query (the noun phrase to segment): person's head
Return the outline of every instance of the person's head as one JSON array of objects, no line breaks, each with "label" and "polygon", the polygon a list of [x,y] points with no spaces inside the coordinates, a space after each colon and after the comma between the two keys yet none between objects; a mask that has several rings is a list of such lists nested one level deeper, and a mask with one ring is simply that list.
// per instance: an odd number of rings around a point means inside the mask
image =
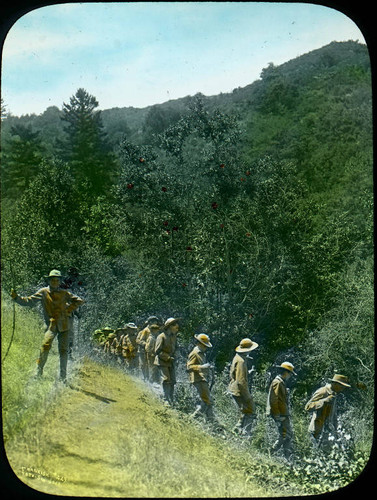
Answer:
[{"label": "person's head", "polygon": [[165,322],[164,326],[164,330],[167,332],[173,333],[174,334],[178,332],[179,330],[179,318],[168,318]]},{"label": "person's head", "polygon": [[294,368],[293,364],[287,361],[285,361],[279,366],[280,370],[281,377],[286,380],[288,380],[293,375],[297,375],[295,371],[294,372]]},{"label": "person's head", "polygon": [[241,340],[239,344],[235,349],[236,352],[243,357],[247,357],[248,353],[257,348],[260,345],[248,338],[245,338]]},{"label": "person's head", "polygon": [[149,316],[145,322],[145,326],[148,326],[150,328],[152,324],[157,325],[161,325],[162,323],[161,319],[156,316]]},{"label": "person's head", "polygon": [[52,269],[47,277],[49,285],[52,289],[56,289],[60,287],[61,282],[62,278],[61,272],[59,270],[53,269],[53,271]]},{"label": "person's head", "polygon": [[351,387],[346,376],[339,374],[334,374],[334,375],[330,382],[331,382],[331,388],[335,391],[333,392],[339,393],[350,387]]},{"label": "person's head", "polygon": [[197,341],[197,345],[204,351],[208,350],[207,349],[212,347],[209,336],[203,333],[195,335],[194,336],[194,337]]},{"label": "person's head", "polygon": [[151,324],[149,327],[150,331],[152,335],[156,335],[159,331],[160,329],[160,325],[155,323],[156,324]]},{"label": "person's head", "polygon": [[129,335],[136,335],[138,328],[135,323],[127,323],[125,326],[126,333]]}]

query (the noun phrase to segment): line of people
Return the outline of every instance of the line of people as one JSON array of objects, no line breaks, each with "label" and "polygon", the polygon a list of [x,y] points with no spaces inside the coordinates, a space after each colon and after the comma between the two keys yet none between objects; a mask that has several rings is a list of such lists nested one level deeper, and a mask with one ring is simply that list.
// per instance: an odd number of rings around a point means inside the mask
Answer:
[{"label": "line of people", "polygon": [[[119,357],[132,372],[140,368],[145,380],[155,383],[161,383],[165,401],[172,406],[174,402],[174,387],[176,383],[176,370],[177,336],[179,329],[179,318],[168,318],[164,324],[155,316],[151,316],[146,322],[143,328],[139,331],[134,323],[128,323],[124,328],[115,330],[107,328],[94,332],[94,339],[103,349],[105,353],[110,353]],[[331,435],[336,434],[337,422],[336,400],[338,394],[351,387],[346,376],[339,374],[335,374],[328,383],[316,390],[305,406],[305,410],[311,413],[309,432],[315,448],[329,449]],[[267,397],[266,415],[270,417],[277,428],[278,438],[270,450],[275,453],[281,449],[286,459],[291,461],[293,454],[293,434],[290,407],[288,382],[291,377],[297,375],[293,365],[289,361],[285,361],[277,367],[279,372],[270,384]],[[253,422],[256,413],[255,404],[250,390],[248,362],[249,353],[258,347],[257,343],[248,338],[243,338],[235,349],[235,353],[230,366],[228,391],[239,409],[239,419],[235,427],[236,433],[251,438]],[[201,416],[210,422],[218,424],[214,410],[214,401],[211,393],[214,377],[214,366],[207,361],[207,351],[213,347],[210,338],[206,333],[194,334],[196,344],[189,354],[186,363],[186,369],[189,381],[196,390],[200,402],[191,416],[196,417]]]},{"label": "line of people", "polygon": [[[94,340],[103,348],[104,352],[114,354],[132,372],[140,368],[145,379],[155,383],[161,383],[165,400],[171,406],[174,402],[174,391],[176,380],[177,335],[179,330],[179,318],[169,318],[163,323],[157,316],[150,316],[140,331],[134,323],[127,323],[124,328],[113,330],[109,328],[94,332]],[[37,378],[41,377],[54,339],[58,338],[60,365],[60,379],[65,382],[66,378],[72,314],[83,304],[84,300],[61,286],[62,276],[59,270],[53,269],[46,278],[49,285],[41,288],[29,297],[19,296],[15,290],[11,290],[11,298],[21,306],[31,306],[41,304],[46,326],[46,330],[37,363]],[[335,374],[328,383],[316,390],[305,406],[305,410],[312,413],[309,429],[310,436],[316,446],[328,447],[330,433],[336,434],[337,418],[336,403],[338,394],[350,387],[347,377],[340,374]],[[230,367],[230,379],[228,390],[239,409],[240,415],[236,428],[240,434],[250,436],[255,409],[255,405],[249,387],[247,360],[249,353],[259,346],[249,338],[243,338],[235,349],[235,354]],[[287,383],[289,378],[296,375],[293,364],[285,360],[278,368],[280,373],[271,382],[267,398],[267,413],[275,422],[279,437],[273,447],[273,452],[282,448],[286,459],[292,455],[292,440],[293,436]],[[209,336],[203,332],[194,336],[196,344],[189,354],[186,365],[189,380],[197,391],[200,403],[192,415],[196,417],[201,415],[210,421],[216,421],[210,381],[214,368],[207,360],[207,352],[212,346]]]}]

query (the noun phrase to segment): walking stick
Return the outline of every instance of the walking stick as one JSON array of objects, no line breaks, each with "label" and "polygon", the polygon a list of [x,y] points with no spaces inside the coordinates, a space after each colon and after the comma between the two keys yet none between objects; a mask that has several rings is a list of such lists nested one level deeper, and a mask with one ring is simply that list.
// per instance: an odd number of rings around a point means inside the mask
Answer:
[{"label": "walking stick", "polygon": [[[15,302],[16,301],[12,300],[13,304],[13,310],[12,329],[11,338],[6,352],[2,361],[3,362],[4,362],[8,354],[10,349],[13,342],[15,330],[16,314]],[[11,262],[10,263],[10,269],[12,281],[12,286],[14,286],[14,277],[13,268]]]}]

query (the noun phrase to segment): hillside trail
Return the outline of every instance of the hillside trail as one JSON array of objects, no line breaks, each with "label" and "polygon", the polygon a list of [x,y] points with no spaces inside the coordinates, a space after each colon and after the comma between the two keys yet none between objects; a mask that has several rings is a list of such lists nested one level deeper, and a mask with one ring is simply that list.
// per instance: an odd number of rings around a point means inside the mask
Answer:
[{"label": "hillside trail", "polygon": [[69,496],[106,497],[262,497],[279,495],[259,486],[237,465],[237,453],[215,436],[209,436],[194,423],[190,417],[164,405],[154,390],[140,379],[127,374],[118,368],[103,365],[87,358],[68,385],[60,388],[50,405],[33,427],[26,429],[21,439],[7,444],[6,449],[8,460],[17,477],[29,487],[44,493]]}]

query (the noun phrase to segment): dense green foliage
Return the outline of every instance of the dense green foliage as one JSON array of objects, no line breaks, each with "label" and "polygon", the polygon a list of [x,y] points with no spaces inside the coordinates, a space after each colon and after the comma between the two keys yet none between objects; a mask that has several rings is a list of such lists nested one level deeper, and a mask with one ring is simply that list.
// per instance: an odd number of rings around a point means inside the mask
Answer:
[{"label": "dense green foliage", "polygon": [[[261,371],[286,357],[294,363],[300,374],[297,384],[297,394],[305,394],[336,370],[346,373],[354,386],[361,381],[367,390],[354,390],[350,401],[369,415],[373,399],[373,323],[372,156],[371,85],[367,47],[354,42],[334,43],[277,67],[271,64],[261,73],[261,79],[242,89],[210,98],[199,95],[143,109],[118,109],[95,112],[98,102],[81,89],[61,111],[53,107],[40,116],[6,117],[3,122],[3,188],[11,184],[14,189],[4,192],[2,221],[3,287],[17,284],[19,292],[30,292],[50,268],[77,267],[85,277],[87,305],[83,309],[82,329],[87,333],[107,323],[117,326],[127,321],[140,321],[150,314],[184,317],[181,342],[186,345],[194,332],[207,331],[214,340],[217,368],[224,368],[240,338],[248,336],[259,342],[257,369]],[[25,152],[25,162],[17,160]],[[19,182],[23,172],[25,183]]]}]

